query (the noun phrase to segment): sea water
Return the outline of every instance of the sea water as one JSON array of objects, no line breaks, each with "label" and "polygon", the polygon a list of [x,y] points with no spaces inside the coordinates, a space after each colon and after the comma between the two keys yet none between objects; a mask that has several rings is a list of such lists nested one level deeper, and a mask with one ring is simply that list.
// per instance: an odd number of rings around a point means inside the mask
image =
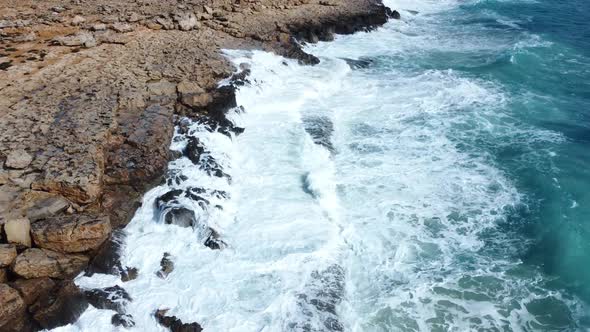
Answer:
[{"label": "sea water", "polygon": [[[248,83],[238,89],[237,102],[244,108],[231,111],[229,117],[246,131],[236,137],[208,131],[205,125],[192,123],[189,134],[199,138],[232,179],[212,177],[183,157],[171,163],[170,168],[186,175],[185,183],[160,186],[145,194],[143,204],[127,228],[121,263],[140,269],[138,279],[124,283],[114,276],[79,277],[76,282],[83,288],[123,286],[134,300],[125,307],[136,323],[134,330],[165,331],[155,320],[153,311],[163,308],[186,323],[197,322],[207,331],[580,331],[590,330],[590,5],[586,1],[480,0],[388,0],[385,4],[401,12],[402,20],[393,20],[375,31],[337,37],[335,41],[306,46],[306,50],[322,59],[318,66],[305,66],[266,52],[226,50],[226,55],[237,66],[246,62],[252,68]],[[198,231],[161,223],[157,217],[154,199],[172,189],[198,187],[228,192],[225,198],[208,197],[212,206],[204,209],[189,200],[181,202],[198,214],[200,220],[218,231],[228,248],[214,251],[204,246]],[[62,331],[115,331],[110,322],[113,311],[90,308],[77,323],[58,329]],[[156,275],[164,252],[172,256],[176,269],[163,280]],[[181,151],[187,142],[179,134],[170,148]]]}]

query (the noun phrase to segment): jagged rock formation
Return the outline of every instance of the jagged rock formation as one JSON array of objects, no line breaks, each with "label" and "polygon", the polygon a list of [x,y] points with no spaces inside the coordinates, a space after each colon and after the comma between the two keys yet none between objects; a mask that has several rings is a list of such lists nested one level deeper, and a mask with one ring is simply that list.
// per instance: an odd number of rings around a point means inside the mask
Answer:
[{"label": "jagged rock formation", "polygon": [[[113,231],[125,225],[139,206],[141,195],[150,187],[162,180],[168,161],[173,157],[168,149],[177,114],[216,125],[221,132],[241,131],[224,118],[224,111],[235,106],[234,87],[217,88],[217,82],[235,72],[220,52],[220,48],[257,48],[272,51],[308,64],[318,63],[318,59],[302,51],[298,43],[332,39],[337,33],[348,33],[381,25],[390,17],[400,17],[374,0],[144,0],[127,1],[98,0],[91,3],[77,0],[68,1],[0,0],[0,188],[0,330],[28,331],[65,324],[75,319],[88,304],[85,296],[69,279],[85,269],[90,261],[88,272],[119,273],[125,281],[137,276],[137,268],[117,266],[116,243],[109,238]],[[193,142],[186,153],[217,176],[228,176],[200,150],[198,142]],[[225,246],[212,228],[203,244],[215,250]],[[190,214],[170,215],[170,223],[195,224]],[[112,317],[114,325],[133,326],[132,318],[120,313]],[[237,84],[245,80],[249,70],[245,68],[232,79]],[[161,322],[184,325],[162,315]],[[169,274],[169,265],[162,270]]]}]

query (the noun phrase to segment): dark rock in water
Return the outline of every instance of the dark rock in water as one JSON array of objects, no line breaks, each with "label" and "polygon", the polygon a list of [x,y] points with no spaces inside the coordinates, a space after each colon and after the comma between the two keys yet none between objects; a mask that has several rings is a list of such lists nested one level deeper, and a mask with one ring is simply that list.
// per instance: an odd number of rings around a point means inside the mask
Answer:
[{"label": "dark rock in water", "polygon": [[213,250],[219,250],[224,248],[228,245],[223,241],[219,239],[220,236],[218,232],[211,228],[209,228],[210,232],[209,236],[208,236],[203,244]]},{"label": "dark rock in water", "polygon": [[34,319],[45,329],[51,329],[60,326],[66,325],[75,322],[82,313],[88,308],[88,303],[84,295],[76,285],[70,281],[66,281],[57,286],[59,290],[53,294],[53,292],[41,297],[33,304],[28,309],[32,314]]},{"label": "dark rock in water", "polygon": [[413,15],[415,15],[419,14],[419,11],[413,10],[405,10],[408,12]]},{"label": "dark rock in water", "polygon": [[401,17],[400,13],[396,10],[392,10],[388,8],[386,9],[386,13],[389,18],[396,19],[401,19]]},{"label": "dark rock in water", "polygon": [[157,276],[161,278],[166,278],[174,269],[174,264],[169,253],[164,253],[163,257],[160,263],[161,269],[157,272]]},{"label": "dark rock in water", "polygon": [[165,316],[169,309],[161,309],[156,311],[155,315],[156,319],[160,325],[164,326],[170,329],[171,332],[200,332],[204,329],[197,323],[184,323],[179,319],[173,316]]},{"label": "dark rock in water", "polygon": [[129,281],[134,280],[137,278],[138,274],[138,269],[133,267],[124,267],[126,268],[122,268],[120,272],[121,278],[122,281],[125,282]]},{"label": "dark rock in water", "polygon": [[167,171],[166,178],[166,182],[168,186],[180,185],[180,184],[185,181],[189,179],[186,175],[182,174],[180,170],[172,169]]},{"label": "dark rock in water", "polygon": [[105,241],[85,271],[85,276],[91,276],[95,273],[110,274],[116,275],[120,273],[121,268],[120,263],[120,250],[123,243],[125,235],[122,230],[116,230],[111,234],[110,238]]},{"label": "dark rock in water", "polygon": [[184,191],[180,189],[175,189],[177,190],[172,190],[160,196],[156,199],[156,207],[160,209],[164,208],[173,204],[178,204],[177,198],[184,193]]},{"label": "dark rock in water", "polygon": [[85,291],[86,298],[89,303],[96,308],[100,309],[104,309],[113,310],[121,314],[125,313],[125,308],[128,302],[131,301],[131,298],[127,292],[122,287],[118,286],[109,287],[100,289],[94,289]]},{"label": "dark rock in water", "polygon": [[211,193],[211,195],[212,195],[219,199],[228,199],[230,197],[228,192],[224,191],[217,190],[213,190]]},{"label": "dark rock in water", "polygon": [[190,136],[192,137],[188,137],[188,143],[184,151],[183,150],[184,155],[190,159],[194,164],[199,164],[200,160],[200,156],[206,151],[204,146],[200,141],[198,138],[194,137]]},{"label": "dark rock in water", "polygon": [[313,116],[309,117],[303,117],[303,124],[306,131],[312,138],[314,142],[319,145],[326,147],[329,151],[333,152],[334,150],[331,139],[334,129],[331,119],[325,116]]},{"label": "dark rock in water", "polygon": [[374,60],[370,59],[355,59],[343,58],[343,59],[351,68],[356,69],[362,69],[370,67],[374,62]]},{"label": "dark rock in water", "polygon": [[192,193],[190,190],[187,190],[185,196],[198,203],[200,207],[204,209],[210,204],[209,200],[208,200],[197,194]]},{"label": "dark rock in water", "polygon": [[135,323],[132,316],[128,314],[119,314],[119,313],[112,316],[111,321],[112,325],[117,326],[122,326],[126,328],[129,328],[135,326]]},{"label": "dark rock in water", "polygon": [[182,227],[191,227],[196,224],[195,215],[193,211],[183,207],[174,208],[168,209],[165,214],[164,220],[166,224],[171,224],[176,225]]},{"label": "dark rock in water", "polygon": [[[344,270],[338,265],[334,264],[322,271],[314,271],[311,275],[311,281],[305,286],[306,292],[298,295],[297,299],[298,306],[301,312],[301,317],[306,317],[305,321],[296,321],[288,325],[295,330],[314,331],[335,331],[339,332],[345,330],[337,315],[336,308],[341,301],[344,295]],[[317,325],[321,322],[321,326]]]}]

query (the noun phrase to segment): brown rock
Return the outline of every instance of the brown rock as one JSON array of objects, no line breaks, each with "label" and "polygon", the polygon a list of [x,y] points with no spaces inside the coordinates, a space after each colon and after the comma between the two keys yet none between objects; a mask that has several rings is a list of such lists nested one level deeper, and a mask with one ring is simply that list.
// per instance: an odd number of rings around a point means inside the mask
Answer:
[{"label": "brown rock", "polygon": [[85,18],[79,15],[75,15],[77,16],[74,16],[71,23],[73,24],[71,25],[76,25],[76,26],[81,24],[85,22],[86,20]]},{"label": "brown rock", "polygon": [[83,255],[67,255],[44,249],[33,248],[25,251],[18,256],[13,264],[12,269],[15,273],[27,279],[47,277],[62,279],[74,276],[84,269],[88,262],[88,258]]},{"label": "brown rock", "polygon": [[65,253],[75,253],[98,249],[103,242],[107,239],[111,232],[111,228],[108,216],[104,215],[99,216],[85,215],[64,215],[59,217],[49,218],[33,223],[32,228],[32,234],[35,244],[39,247]]},{"label": "brown rock", "polygon": [[8,273],[7,269],[3,268],[0,268],[0,284],[2,283],[6,283],[8,280]]},{"label": "brown rock", "polygon": [[71,280],[63,283],[55,293],[53,292],[39,298],[29,309],[33,315],[33,317],[44,329],[49,329],[75,322],[78,318],[86,309],[88,305],[84,295],[76,285]]},{"label": "brown rock", "polygon": [[4,226],[4,230],[7,241],[18,246],[27,247],[31,247],[30,228],[30,223],[29,219],[25,218],[19,218],[17,219],[12,219],[7,221]]},{"label": "brown rock", "polygon": [[17,255],[16,247],[14,245],[8,244],[0,244],[0,268],[6,267],[11,265]]},{"label": "brown rock", "polygon": [[27,210],[27,218],[32,222],[49,217],[62,211],[66,209],[70,204],[68,200],[61,196],[57,195],[53,196],[50,196],[36,200]]},{"label": "brown rock", "polygon": [[83,46],[88,48],[96,46],[97,44],[96,40],[92,34],[88,32],[84,31],[77,32],[79,33],[66,36],[56,37],[54,41],[61,45],[66,46]]},{"label": "brown rock", "polygon": [[7,156],[5,163],[6,168],[22,169],[26,168],[33,161],[33,157],[26,152],[26,151],[22,149],[18,149],[10,152]]},{"label": "brown rock", "polygon": [[34,279],[20,279],[15,281],[11,285],[14,289],[18,290],[25,303],[28,305],[31,305],[41,297],[48,295],[56,285],[55,281],[49,278],[38,278]]},{"label": "brown rock", "polygon": [[132,25],[124,23],[115,23],[111,25],[111,27],[112,29],[120,33],[124,33],[133,31],[134,29]]},{"label": "brown rock", "polygon": [[5,284],[0,284],[0,331],[5,332],[16,332],[29,331],[32,329],[27,325],[26,309],[25,304],[18,291]]}]

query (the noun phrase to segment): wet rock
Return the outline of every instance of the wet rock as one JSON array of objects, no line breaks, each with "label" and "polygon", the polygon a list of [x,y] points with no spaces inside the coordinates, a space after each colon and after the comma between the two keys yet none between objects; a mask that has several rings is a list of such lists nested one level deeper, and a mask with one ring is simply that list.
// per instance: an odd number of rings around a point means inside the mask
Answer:
[{"label": "wet rock", "polygon": [[118,286],[109,287],[100,289],[87,290],[84,292],[87,300],[90,304],[96,308],[101,309],[106,309],[115,311],[120,314],[125,314],[125,308],[130,301],[132,300],[128,293],[122,287]]},{"label": "wet rock", "polygon": [[176,189],[168,192],[158,197],[155,202],[157,208],[162,209],[166,207],[174,204],[178,204],[178,197],[179,197],[185,192],[181,189]]},{"label": "wet rock", "polygon": [[81,31],[77,33],[67,36],[57,37],[53,40],[58,44],[64,46],[71,46],[69,47],[78,46],[83,46],[87,48],[94,47],[97,45],[97,41],[91,33],[85,31]]},{"label": "wet rock", "polygon": [[18,279],[10,285],[17,290],[18,290],[24,301],[27,305],[31,305],[36,302],[39,298],[47,296],[56,286],[56,282],[49,278],[38,278],[34,279]]},{"label": "wet rock", "polygon": [[22,277],[27,279],[47,277],[62,279],[70,278],[77,274],[85,268],[88,262],[88,257],[81,255],[67,255],[49,250],[36,248],[31,248],[18,255],[13,264],[12,269],[15,273]]},{"label": "wet rock", "polygon": [[164,326],[170,329],[171,332],[200,332],[204,329],[197,323],[184,323],[179,319],[174,316],[165,316],[169,309],[161,309],[156,311],[155,315],[156,319],[160,325]]},{"label": "wet rock", "polygon": [[75,284],[69,280],[57,286],[58,290],[52,292],[45,296],[40,297],[34,304],[29,307],[29,311],[32,313],[34,320],[45,329],[51,329],[60,326],[66,325],[75,322],[81,314],[85,311],[88,306],[85,296]]},{"label": "wet rock", "polygon": [[19,294],[18,291],[5,284],[0,284],[0,331],[7,332],[11,332],[32,331],[31,327],[27,323],[26,314],[27,316],[25,303]]},{"label": "wet rock", "polygon": [[172,208],[168,209],[165,213],[164,220],[166,224],[170,224],[182,227],[191,227],[196,224],[195,215],[193,211],[183,207],[179,207],[177,208]]},{"label": "wet rock", "polygon": [[133,280],[135,280],[138,276],[138,269],[133,267],[124,267],[126,268],[122,268],[120,273],[121,275],[121,279],[123,282],[127,282]]},{"label": "wet rock", "polygon": [[130,328],[136,325],[135,324],[135,323],[132,316],[128,314],[118,314],[120,313],[113,315],[111,319],[111,322],[113,326],[122,326],[126,328]]},{"label": "wet rock", "polygon": [[111,232],[111,228],[108,216],[104,215],[95,216],[82,214],[83,215],[67,215],[44,219],[33,223],[32,228],[32,233],[35,244],[40,247],[60,252],[69,253],[75,253],[98,249],[101,245],[109,236]]},{"label": "wet rock", "polygon": [[389,10],[388,12],[388,16],[393,19],[401,19],[401,15],[400,14],[397,10],[392,10],[394,11]]},{"label": "wet rock", "polygon": [[204,245],[208,247],[213,250],[219,250],[227,247],[226,243],[220,239],[220,234],[219,236],[218,232],[213,229],[209,228],[210,233],[207,237],[204,243]]},{"label": "wet rock", "polygon": [[70,204],[70,202],[62,196],[57,195],[55,196],[46,197],[35,201],[33,205],[26,210],[27,217],[30,221],[34,222],[38,220],[46,218],[58,213],[66,209]]},{"label": "wet rock", "polygon": [[16,219],[11,219],[7,221],[4,225],[4,231],[7,242],[17,245],[19,247],[31,247],[30,229],[31,229],[30,223],[29,219],[25,218],[20,218]]},{"label": "wet rock", "polygon": [[24,169],[28,167],[31,163],[34,158],[22,149],[12,151],[7,155],[5,163],[5,167],[9,168],[18,169]]},{"label": "wet rock", "polygon": [[5,267],[10,266],[15,259],[17,255],[17,253],[16,246],[11,244],[0,244],[0,268],[4,268]]},{"label": "wet rock", "polygon": [[157,272],[157,276],[161,278],[166,278],[174,269],[174,264],[169,253],[164,253],[163,257],[160,263],[161,269]]},{"label": "wet rock", "polygon": [[198,164],[200,161],[200,156],[206,152],[205,148],[198,138],[194,137],[189,137],[187,146],[185,147],[184,154],[186,156],[195,164]]},{"label": "wet rock", "polygon": [[354,69],[362,69],[370,67],[373,63],[374,61],[371,59],[355,59],[343,58],[350,67]]},{"label": "wet rock", "polygon": [[91,276],[95,273],[110,274],[114,275],[121,274],[123,269],[120,264],[120,252],[124,239],[124,232],[120,230],[115,230],[111,235],[101,246],[87,268],[85,275],[87,276]]}]

